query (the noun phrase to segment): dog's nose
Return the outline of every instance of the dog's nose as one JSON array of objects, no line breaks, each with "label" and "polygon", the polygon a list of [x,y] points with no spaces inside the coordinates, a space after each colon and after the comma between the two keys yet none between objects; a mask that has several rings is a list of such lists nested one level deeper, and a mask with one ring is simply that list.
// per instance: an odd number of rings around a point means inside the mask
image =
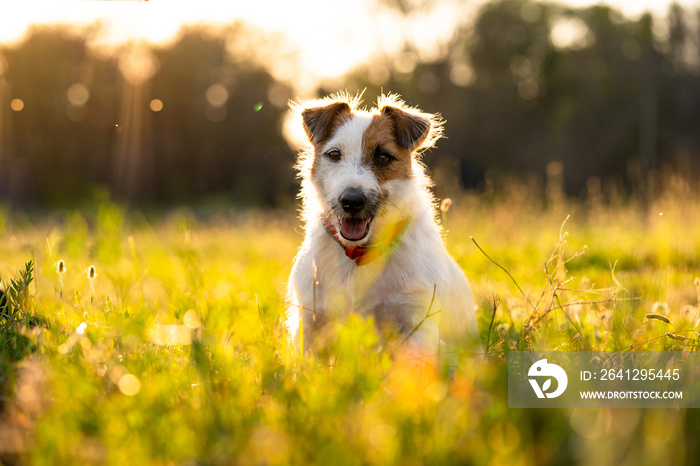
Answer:
[{"label": "dog's nose", "polygon": [[366,202],[366,198],[362,191],[356,188],[352,188],[344,191],[340,198],[340,202],[342,207],[345,212],[351,214],[355,214],[361,211],[365,206]]}]

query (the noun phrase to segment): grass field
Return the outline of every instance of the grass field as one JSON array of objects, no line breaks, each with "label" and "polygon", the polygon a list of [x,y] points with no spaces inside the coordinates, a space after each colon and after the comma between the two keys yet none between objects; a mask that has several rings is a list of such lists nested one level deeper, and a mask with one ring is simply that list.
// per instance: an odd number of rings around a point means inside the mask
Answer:
[{"label": "grass field", "polygon": [[[628,409],[508,410],[505,353],[511,349],[610,350],[694,350],[699,342],[696,326],[700,296],[700,198],[679,188],[646,207],[627,202],[551,202],[545,207],[525,190],[488,198],[464,195],[442,214],[448,247],[466,272],[474,290],[486,359],[463,358],[452,381],[444,370],[418,369],[396,360],[369,322],[355,315],[340,323],[332,347],[334,362],[312,356],[294,361],[286,348],[282,321],[286,279],[302,235],[293,213],[183,209],[144,215],[107,202],[79,211],[37,214],[0,210],[0,277],[11,298],[0,320],[0,460],[6,464],[454,464],[692,464],[700,453],[697,440],[700,417],[695,410]],[[646,318],[646,314],[666,315],[670,322]],[[30,260],[35,272],[21,276]],[[58,261],[63,261],[65,271],[57,273]]]}]

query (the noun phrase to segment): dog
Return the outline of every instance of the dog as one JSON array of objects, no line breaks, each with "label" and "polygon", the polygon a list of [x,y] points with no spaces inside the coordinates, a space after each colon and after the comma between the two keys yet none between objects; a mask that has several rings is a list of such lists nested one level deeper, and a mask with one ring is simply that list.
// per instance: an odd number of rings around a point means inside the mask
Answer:
[{"label": "dog", "polygon": [[437,218],[436,202],[430,191],[431,183],[420,160],[421,153],[433,146],[444,132],[441,117],[408,106],[396,95],[381,95],[372,110],[359,109],[360,98],[339,93],[322,100],[292,104],[292,110],[300,115],[309,144],[300,154],[297,166],[301,179],[302,219],[305,225],[305,239],[294,261],[288,284],[286,328],[296,354],[310,349],[328,321],[344,321],[350,313],[373,318],[380,329],[389,329],[409,355],[432,364],[438,363],[437,355],[450,353],[460,348],[478,346],[477,327],[472,293],[465,275],[446,250]]}]

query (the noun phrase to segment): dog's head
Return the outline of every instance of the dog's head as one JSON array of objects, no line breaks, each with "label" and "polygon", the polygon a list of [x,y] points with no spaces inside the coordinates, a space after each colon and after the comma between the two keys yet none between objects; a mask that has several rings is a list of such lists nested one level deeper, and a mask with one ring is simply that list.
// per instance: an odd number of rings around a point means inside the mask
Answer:
[{"label": "dog's head", "polygon": [[441,134],[441,125],[438,117],[408,107],[395,96],[380,96],[377,108],[370,111],[356,110],[357,101],[346,98],[333,98],[312,106],[307,106],[301,113],[305,132],[313,148],[307,159],[308,170],[306,175],[313,185],[326,220],[333,226],[348,244],[362,244],[368,241],[372,231],[374,219],[382,213],[387,206],[397,206],[407,199],[406,192],[415,186],[415,177],[424,175],[416,154],[433,145]]}]

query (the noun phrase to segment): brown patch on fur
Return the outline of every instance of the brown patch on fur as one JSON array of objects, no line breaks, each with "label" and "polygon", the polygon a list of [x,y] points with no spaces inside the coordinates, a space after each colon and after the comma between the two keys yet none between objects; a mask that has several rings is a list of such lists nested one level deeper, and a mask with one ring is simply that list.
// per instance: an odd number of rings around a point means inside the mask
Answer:
[{"label": "brown patch on fur", "polygon": [[337,102],[321,107],[315,107],[306,109],[302,112],[303,126],[309,140],[314,145],[314,157],[310,175],[313,178],[320,160],[319,153],[323,144],[332,137],[336,130],[345,122],[352,117],[352,110],[348,103],[344,102]]},{"label": "brown patch on fur", "polygon": [[[370,124],[363,135],[363,154],[365,162],[372,169],[380,183],[395,179],[409,179],[412,175],[412,153],[426,138],[430,129],[430,122],[424,118],[410,114],[394,107],[384,107],[379,115],[374,115]],[[386,154],[393,158],[391,162],[383,165],[380,160],[381,154]]]},{"label": "brown patch on fur", "polygon": [[401,146],[411,151],[415,150],[418,147],[425,141],[429,133],[431,126],[430,120],[420,115],[414,113],[410,113],[399,108],[391,106],[386,106],[381,109],[381,114],[388,117],[394,122],[397,140]]},{"label": "brown patch on fur", "polygon": [[345,102],[337,102],[326,106],[310,108],[306,109],[302,112],[303,126],[309,140],[314,146],[318,146],[330,138],[334,133],[352,114],[349,104]]}]

